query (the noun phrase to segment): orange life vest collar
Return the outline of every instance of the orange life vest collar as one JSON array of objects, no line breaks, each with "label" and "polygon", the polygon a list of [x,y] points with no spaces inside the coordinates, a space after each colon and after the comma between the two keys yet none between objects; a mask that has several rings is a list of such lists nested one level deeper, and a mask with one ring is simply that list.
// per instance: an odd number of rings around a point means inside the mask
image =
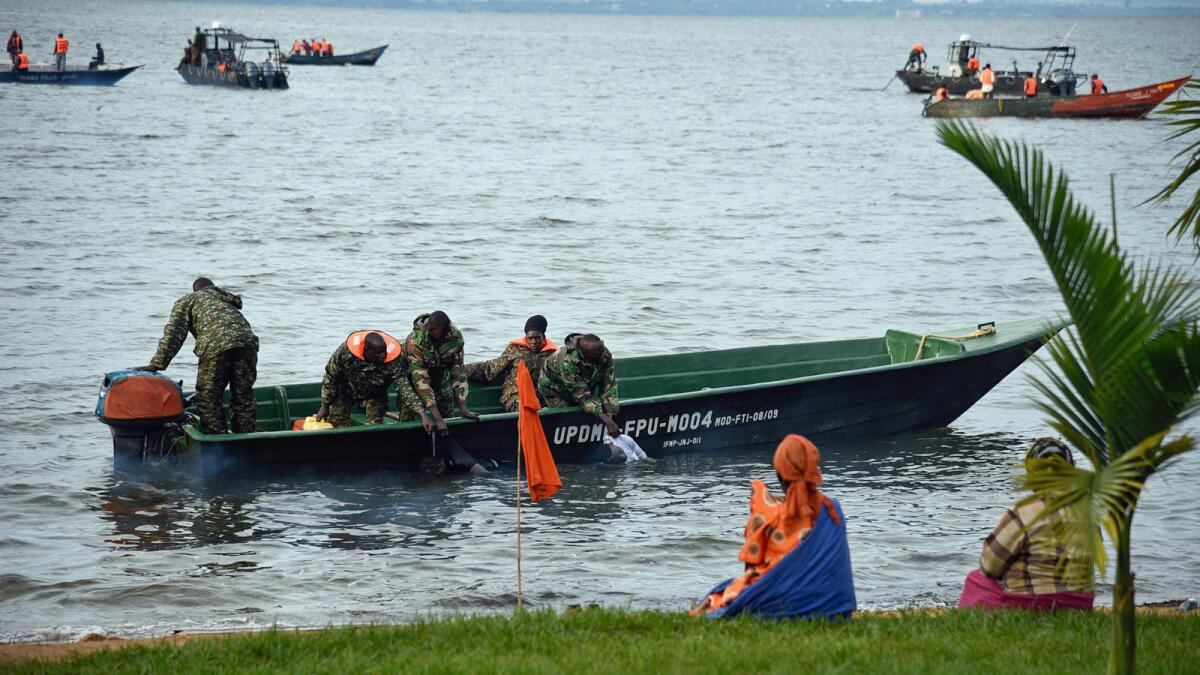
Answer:
[{"label": "orange life vest collar", "polygon": [[[545,338],[543,342],[543,346],[540,352],[542,353],[550,351],[555,351],[559,348],[548,338]],[[523,346],[531,350],[531,345],[530,345],[527,337],[521,337],[523,338],[513,340],[508,344],[512,345]]]},{"label": "orange life vest collar", "polygon": [[364,353],[365,337],[372,332],[378,334],[384,339],[386,346],[386,354],[384,362],[389,363],[400,357],[403,351],[400,342],[388,333],[378,330],[361,330],[350,334],[345,342],[352,355],[361,360],[365,360]]}]

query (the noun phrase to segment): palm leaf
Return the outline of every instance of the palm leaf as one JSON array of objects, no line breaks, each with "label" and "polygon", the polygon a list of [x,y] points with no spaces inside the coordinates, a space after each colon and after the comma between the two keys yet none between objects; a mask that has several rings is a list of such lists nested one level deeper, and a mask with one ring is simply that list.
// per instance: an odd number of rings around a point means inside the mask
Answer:
[{"label": "palm leaf", "polygon": [[[1164,104],[1158,114],[1177,117],[1167,125],[1174,129],[1167,139],[1176,139],[1200,130],[1200,99],[1190,99],[1179,98]],[[1200,140],[1196,140],[1187,146],[1173,157],[1172,162],[1185,158],[1187,161],[1181,173],[1170,183],[1156,194],[1142,203],[1155,202],[1161,203],[1168,200],[1188,181],[1200,171]],[[1168,232],[1180,240],[1190,231],[1198,251],[1200,255],[1200,188],[1198,186],[1187,207],[1171,226]],[[1192,79],[1185,85],[1184,90],[1200,94],[1200,80]]]},{"label": "palm leaf", "polygon": [[1088,579],[1093,564],[1104,575],[1106,566],[1106,556],[1100,536],[1101,529],[1115,542],[1118,537],[1118,530],[1129,512],[1135,507],[1147,479],[1168,461],[1192,449],[1195,441],[1189,436],[1182,436],[1165,444],[1166,431],[1145,439],[1101,469],[1093,471],[1074,467],[1057,458],[1026,461],[1026,473],[1017,479],[1020,486],[1034,493],[1022,503],[1041,498],[1046,500],[1045,510],[1026,524],[1027,529],[1037,524],[1050,514],[1061,511],[1064,517],[1054,524],[1056,538],[1069,554],[1060,560],[1066,566],[1067,578],[1081,584]]}]

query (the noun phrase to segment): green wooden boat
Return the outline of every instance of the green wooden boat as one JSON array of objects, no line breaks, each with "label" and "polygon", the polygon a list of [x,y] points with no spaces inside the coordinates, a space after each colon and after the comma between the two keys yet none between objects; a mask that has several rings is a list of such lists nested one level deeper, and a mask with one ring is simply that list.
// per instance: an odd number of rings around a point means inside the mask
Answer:
[{"label": "green wooden boat", "polygon": [[[801,433],[817,439],[850,436],[874,436],[949,425],[1065,325],[1061,320],[1023,320],[927,334],[889,330],[879,337],[622,358],[616,364],[622,399],[618,422],[652,457],[732,447],[772,446],[788,433]],[[256,387],[259,431],[251,434],[205,435],[194,424],[185,424],[173,445],[172,460],[205,474],[256,467],[409,467],[431,452],[431,440],[417,422],[387,421],[369,426],[358,416],[350,428],[293,432],[293,421],[315,413],[319,405],[320,383]],[[504,461],[515,458],[516,415],[500,409],[497,386],[474,386],[470,392],[469,407],[482,414],[480,420],[448,419],[452,437],[476,458]],[[544,409],[541,420],[558,462],[591,462],[607,457],[601,423],[577,409]],[[145,461],[147,443],[114,443],[117,468],[129,468]]]}]

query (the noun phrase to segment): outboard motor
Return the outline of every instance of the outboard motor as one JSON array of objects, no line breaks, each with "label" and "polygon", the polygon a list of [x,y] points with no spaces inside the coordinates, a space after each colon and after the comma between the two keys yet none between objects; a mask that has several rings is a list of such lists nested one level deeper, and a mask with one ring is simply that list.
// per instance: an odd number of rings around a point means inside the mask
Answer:
[{"label": "outboard motor", "polygon": [[106,374],[100,389],[95,414],[100,421],[110,427],[114,446],[114,467],[121,472],[135,470],[144,464],[178,460],[173,451],[174,441],[183,434],[180,425],[188,419],[181,384],[160,373],[134,370],[120,370]]},{"label": "outboard motor", "polygon": [[1073,70],[1065,69],[1058,69],[1049,73],[1047,80],[1052,84],[1052,91],[1057,90],[1054,95],[1074,96],[1076,93],[1076,76]]}]

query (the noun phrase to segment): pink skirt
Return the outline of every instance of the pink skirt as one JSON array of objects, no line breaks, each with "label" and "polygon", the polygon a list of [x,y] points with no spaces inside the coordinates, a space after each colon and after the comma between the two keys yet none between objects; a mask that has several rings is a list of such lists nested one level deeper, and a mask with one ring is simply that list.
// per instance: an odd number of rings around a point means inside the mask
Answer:
[{"label": "pink skirt", "polygon": [[959,608],[978,607],[984,609],[993,609],[1012,608],[1036,611],[1047,611],[1059,609],[1072,609],[1091,610],[1094,602],[1094,593],[1066,592],[1038,595],[1015,594],[1004,591],[1000,584],[984,575],[976,568],[967,575],[959,602]]}]

